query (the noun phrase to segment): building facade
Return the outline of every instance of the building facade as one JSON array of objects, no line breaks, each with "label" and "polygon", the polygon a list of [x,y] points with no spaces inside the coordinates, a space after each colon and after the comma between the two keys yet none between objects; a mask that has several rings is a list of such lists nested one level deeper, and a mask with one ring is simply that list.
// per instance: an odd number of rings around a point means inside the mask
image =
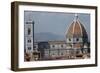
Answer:
[{"label": "building facade", "polygon": [[42,60],[46,60],[55,59],[56,58],[57,59],[64,58],[61,56],[65,56],[67,53],[66,54],[67,49],[66,46],[66,42],[64,41],[48,41],[46,42],[41,42],[38,44],[39,48],[39,51],[41,51],[41,54]]},{"label": "building facade", "polygon": [[[90,58],[90,42],[88,40],[88,35],[85,28],[81,22],[80,22],[77,14],[75,14],[74,20],[73,20],[68,29],[69,30],[64,30],[66,31],[65,35],[66,39],[65,40],[57,41],[58,40],[54,41],[56,40],[50,41],[44,41],[34,42],[33,44],[34,38],[34,34],[33,36],[34,31],[33,29],[34,23],[27,22],[25,25],[25,49],[26,51],[24,52],[31,54],[30,57],[30,61],[39,60],[49,60],[64,59],[79,59]],[[31,44],[30,42],[31,40]]]},{"label": "building facade", "polygon": [[73,52],[70,54],[73,55],[69,57],[75,57],[73,58],[80,56],[80,57],[87,54],[88,57],[90,55],[88,55],[90,52],[90,46],[89,48],[90,44],[88,41],[88,36],[85,28],[81,22],[80,22],[77,14],[75,14],[75,17],[72,23],[69,28],[66,32],[66,33],[65,37],[66,35],[66,40],[67,48],[72,49],[70,50],[75,50],[70,52]]}]

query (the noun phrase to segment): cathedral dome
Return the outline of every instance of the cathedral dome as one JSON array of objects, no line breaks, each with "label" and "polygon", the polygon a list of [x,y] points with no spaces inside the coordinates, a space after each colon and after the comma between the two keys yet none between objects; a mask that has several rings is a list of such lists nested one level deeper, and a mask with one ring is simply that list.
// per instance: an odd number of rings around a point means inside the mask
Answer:
[{"label": "cathedral dome", "polygon": [[76,13],[75,16],[74,20],[68,29],[66,33],[66,38],[75,38],[73,37],[77,38],[81,37],[82,38],[87,38],[88,40],[88,36],[86,31],[82,23],[79,21],[78,16]]}]

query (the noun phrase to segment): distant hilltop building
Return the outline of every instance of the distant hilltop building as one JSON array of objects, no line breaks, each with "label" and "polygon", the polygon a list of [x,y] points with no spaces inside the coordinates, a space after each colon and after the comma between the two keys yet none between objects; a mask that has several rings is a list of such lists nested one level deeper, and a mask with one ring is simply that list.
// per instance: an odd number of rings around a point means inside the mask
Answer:
[{"label": "distant hilltop building", "polygon": [[34,28],[34,23],[26,23],[25,26],[25,58],[24,56],[26,62],[27,61],[42,60],[52,60],[61,59],[59,60],[64,59],[79,59],[90,58],[90,42],[88,42],[88,36],[85,28],[81,22],[80,22],[77,14],[75,14],[74,21],[73,19],[72,23],[68,29],[69,30],[65,30],[66,32],[64,36],[66,37],[66,40],[58,41],[54,41],[56,40],[52,41],[36,42],[33,43],[34,39],[34,34],[31,34],[35,31],[33,30]]}]

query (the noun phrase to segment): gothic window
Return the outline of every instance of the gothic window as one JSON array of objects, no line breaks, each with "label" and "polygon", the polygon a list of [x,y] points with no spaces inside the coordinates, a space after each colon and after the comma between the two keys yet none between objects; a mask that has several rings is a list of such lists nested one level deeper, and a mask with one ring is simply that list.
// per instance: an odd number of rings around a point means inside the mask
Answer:
[{"label": "gothic window", "polygon": [[28,47],[28,50],[31,50],[31,47]]},{"label": "gothic window", "polygon": [[31,43],[31,40],[29,38],[28,43]]},{"label": "gothic window", "polygon": [[29,27],[28,29],[28,35],[32,34],[31,33],[31,29]]}]

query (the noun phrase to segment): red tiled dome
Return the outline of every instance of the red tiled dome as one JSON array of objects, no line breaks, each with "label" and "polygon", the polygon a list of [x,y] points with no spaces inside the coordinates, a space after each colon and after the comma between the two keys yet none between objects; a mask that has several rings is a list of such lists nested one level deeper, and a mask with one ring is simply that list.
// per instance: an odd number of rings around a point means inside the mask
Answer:
[{"label": "red tiled dome", "polygon": [[77,17],[72,23],[68,29],[67,34],[66,32],[66,37],[83,37],[88,38],[87,32],[86,31],[84,27],[78,19]]}]

